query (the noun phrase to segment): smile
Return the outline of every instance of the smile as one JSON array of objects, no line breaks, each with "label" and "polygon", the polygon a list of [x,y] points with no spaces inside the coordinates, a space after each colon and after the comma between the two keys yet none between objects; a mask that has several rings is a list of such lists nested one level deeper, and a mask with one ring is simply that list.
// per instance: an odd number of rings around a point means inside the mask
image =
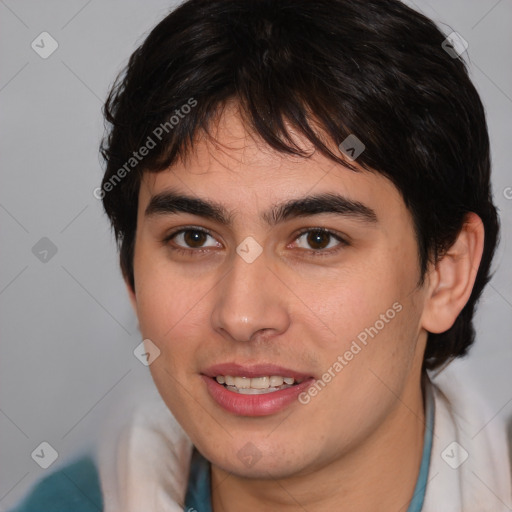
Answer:
[{"label": "smile", "polygon": [[293,377],[271,376],[265,376],[248,378],[248,377],[224,375],[219,375],[214,378],[218,383],[222,385],[228,390],[236,393],[249,395],[264,394],[279,391],[293,386],[298,383]]}]

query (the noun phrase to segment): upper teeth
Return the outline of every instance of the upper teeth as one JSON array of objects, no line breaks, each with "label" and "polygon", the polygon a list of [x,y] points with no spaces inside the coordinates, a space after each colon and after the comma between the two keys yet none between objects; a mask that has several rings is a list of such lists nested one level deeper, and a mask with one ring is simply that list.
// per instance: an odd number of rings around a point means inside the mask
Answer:
[{"label": "upper teeth", "polygon": [[216,381],[220,384],[225,384],[228,386],[234,386],[240,389],[247,389],[251,388],[256,389],[265,389],[271,387],[278,387],[284,384],[289,385],[293,385],[295,381],[294,377],[271,376],[265,376],[252,378],[235,376],[217,376]]}]

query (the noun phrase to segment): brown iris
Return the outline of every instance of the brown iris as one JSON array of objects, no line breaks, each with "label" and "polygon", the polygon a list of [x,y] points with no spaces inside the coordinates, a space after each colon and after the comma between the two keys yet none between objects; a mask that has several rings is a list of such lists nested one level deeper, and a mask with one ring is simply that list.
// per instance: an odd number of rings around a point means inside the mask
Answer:
[{"label": "brown iris", "polygon": [[[208,234],[204,232],[197,230],[188,230],[183,233],[183,237],[185,242],[188,246],[196,248],[201,247],[206,241]],[[197,243],[199,245],[193,245]]]},{"label": "brown iris", "polygon": [[[329,244],[329,240],[331,236],[330,234],[320,230],[313,230],[308,233],[307,240],[311,247],[316,250],[325,248]],[[323,244],[322,240],[327,243]]]}]

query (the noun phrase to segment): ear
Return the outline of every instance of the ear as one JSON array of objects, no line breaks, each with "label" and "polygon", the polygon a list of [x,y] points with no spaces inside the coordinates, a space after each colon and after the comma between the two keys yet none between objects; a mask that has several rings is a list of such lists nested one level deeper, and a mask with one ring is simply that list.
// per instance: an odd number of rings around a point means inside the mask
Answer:
[{"label": "ear", "polygon": [[462,228],[455,242],[431,270],[428,276],[428,291],[422,317],[422,327],[427,331],[433,333],[441,333],[450,329],[470,297],[482,257],[484,242],[484,228],[480,217],[474,213],[468,213]]}]

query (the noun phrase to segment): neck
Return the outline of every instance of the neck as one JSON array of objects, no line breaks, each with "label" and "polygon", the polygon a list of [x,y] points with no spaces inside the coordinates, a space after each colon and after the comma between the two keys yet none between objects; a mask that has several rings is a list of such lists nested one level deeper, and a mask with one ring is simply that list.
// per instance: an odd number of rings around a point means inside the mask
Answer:
[{"label": "neck", "polygon": [[376,430],[358,446],[329,464],[308,473],[275,480],[262,480],[239,477],[212,465],[212,506],[214,512],[230,512],[240,510],[239,504],[243,503],[243,511],[279,510],[285,512],[327,510],[345,510],[353,512],[382,511],[393,510],[405,512],[412,498],[420,467],[424,441],[425,419],[422,391],[419,385],[409,386],[414,390],[399,397],[394,408]]}]

